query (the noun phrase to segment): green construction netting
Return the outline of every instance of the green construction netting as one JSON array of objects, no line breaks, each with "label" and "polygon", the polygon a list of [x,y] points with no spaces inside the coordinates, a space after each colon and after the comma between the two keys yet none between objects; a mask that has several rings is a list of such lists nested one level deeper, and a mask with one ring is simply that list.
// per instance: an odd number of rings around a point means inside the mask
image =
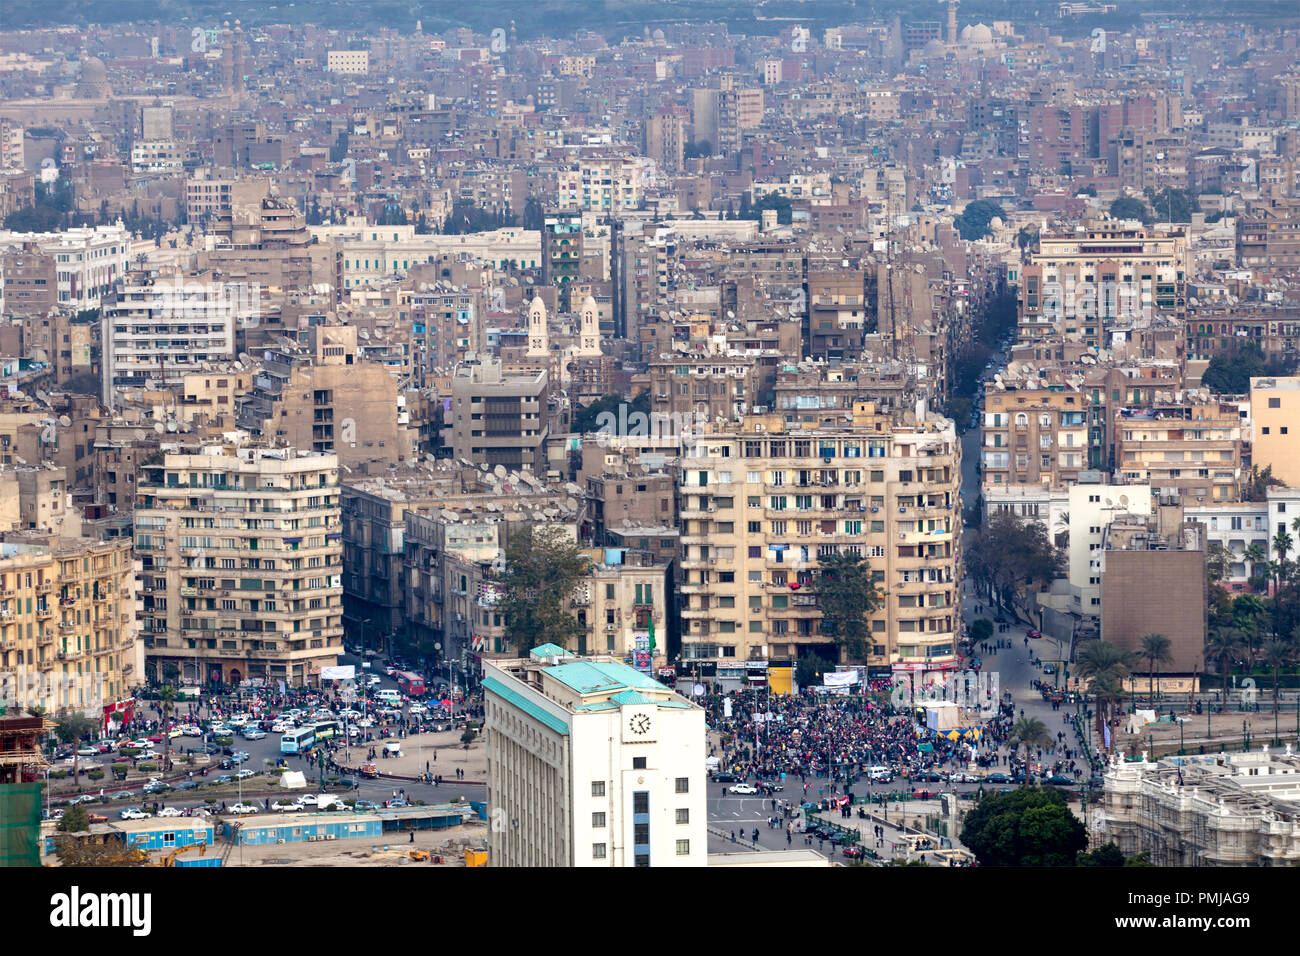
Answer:
[{"label": "green construction netting", "polygon": [[42,802],[42,783],[37,783],[0,785],[0,867],[31,866],[40,866],[39,840]]}]

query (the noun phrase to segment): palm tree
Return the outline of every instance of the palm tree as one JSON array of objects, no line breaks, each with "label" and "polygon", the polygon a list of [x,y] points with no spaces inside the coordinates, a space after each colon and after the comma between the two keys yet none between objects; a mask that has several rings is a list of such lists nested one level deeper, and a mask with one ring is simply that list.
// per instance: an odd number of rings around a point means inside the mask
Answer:
[{"label": "palm tree", "polygon": [[1253,542],[1244,549],[1244,560],[1250,565],[1249,578],[1254,586],[1258,586],[1254,584],[1260,576],[1260,567],[1267,563],[1267,549],[1257,542]]},{"label": "palm tree", "polygon": [[1289,642],[1277,639],[1273,639],[1265,643],[1262,649],[1261,657],[1265,665],[1271,669],[1273,675],[1272,688],[1273,706],[1275,718],[1275,740],[1278,735],[1279,692],[1279,673],[1280,669],[1290,663],[1293,657],[1294,649]]},{"label": "palm tree", "polygon": [[1288,562],[1287,555],[1294,545],[1294,540],[1284,528],[1277,532],[1272,541],[1273,550],[1278,554],[1278,561],[1271,566],[1274,578],[1274,585],[1275,591],[1280,585],[1281,578],[1285,575]]},{"label": "palm tree", "polygon": [[1141,656],[1149,662],[1149,685],[1153,703],[1156,696],[1154,675],[1158,664],[1172,663],[1171,646],[1171,640],[1163,634],[1155,633],[1148,633],[1141,638]]},{"label": "palm tree", "polygon": [[1242,632],[1236,627],[1218,627],[1213,629],[1207,637],[1204,651],[1207,657],[1215,660],[1223,681],[1223,700],[1225,707],[1228,699],[1228,686],[1231,663],[1241,652],[1243,648]]},{"label": "palm tree", "polygon": [[164,772],[170,765],[169,757],[171,736],[169,718],[174,708],[177,695],[173,686],[167,685],[160,690],[158,696],[163,714],[162,729],[164,748],[163,766]]},{"label": "palm tree", "polygon": [[96,722],[80,713],[68,712],[61,715],[54,729],[55,734],[62,744],[73,746],[74,770],[74,783],[79,792],[81,787],[79,775],[79,745],[83,739],[89,736],[98,726]]},{"label": "palm tree", "polygon": [[1025,776],[1024,785],[1028,785],[1030,781],[1030,756],[1034,747],[1051,746],[1052,739],[1044,723],[1036,718],[1020,717],[1013,727],[1009,739],[1024,750]]},{"label": "palm tree", "polygon": [[1080,644],[1076,657],[1076,666],[1079,677],[1088,683],[1089,692],[1093,693],[1097,706],[1096,725],[1098,733],[1102,734],[1108,705],[1117,699],[1112,695],[1098,693],[1099,687],[1109,691],[1112,686],[1120,688],[1118,700],[1123,700],[1122,683],[1130,674],[1132,655],[1113,644],[1102,640],[1092,640]]}]

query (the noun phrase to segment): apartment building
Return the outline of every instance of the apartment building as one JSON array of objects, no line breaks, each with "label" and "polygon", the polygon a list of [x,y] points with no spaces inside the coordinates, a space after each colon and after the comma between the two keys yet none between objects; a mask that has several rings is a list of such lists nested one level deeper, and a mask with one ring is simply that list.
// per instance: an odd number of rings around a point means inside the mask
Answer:
[{"label": "apartment building", "polygon": [[205,368],[209,363],[235,360],[235,324],[257,314],[260,302],[249,299],[247,288],[239,284],[216,281],[209,276],[187,277],[178,273],[167,276],[133,271],[107,299],[102,312],[103,403],[115,408],[117,389],[146,386],[156,389],[183,388],[186,374]]},{"label": "apartment building", "polygon": [[1237,405],[1187,393],[1163,394],[1148,409],[1117,408],[1113,419],[1116,442],[1115,474],[1120,481],[1149,484],[1156,496],[1179,495],[1186,503],[1237,500],[1242,460],[1242,419]]},{"label": "apartment building", "polygon": [[340,464],[350,469],[365,461],[384,460],[396,463],[412,457],[413,441],[404,396],[398,394],[397,382],[383,364],[357,359],[357,327],[346,325],[316,325],[309,330],[310,361],[296,364],[272,404],[260,433],[286,445],[337,455]]},{"label": "apartment building", "polygon": [[648,379],[651,412],[675,416],[677,422],[703,421],[740,418],[762,402],[762,368],[758,357],[750,354],[724,354],[702,355],[691,351],[653,359],[648,364]]},{"label": "apartment building", "polygon": [[192,452],[168,453],[141,465],[135,512],[136,550],[142,562],[143,630],[146,658],[160,668],[175,663],[187,679],[235,684],[251,675],[303,687],[318,680],[320,667],[334,665],[342,647],[342,554],[337,456],[262,447],[213,445]]},{"label": "apartment building", "polygon": [[1251,208],[1248,214],[1238,217],[1236,249],[1239,263],[1243,268],[1263,268],[1269,270],[1284,270],[1300,266],[1300,198],[1265,206],[1261,204]]},{"label": "apartment building", "polygon": [[171,140],[154,140],[152,141],[137,141],[132,145],[131,156],[131,165],[132,171],[139,174],[150,173],[174,172],[182,168],[186,154],[185,147]]},{"label": "apartment building", "polygon": [[1078,481],[1080,472],[1089,469],[1088,442],[1088,395],[1075,386],[1057,385],[1035,388],[1012,382],[1003,387],[992,386],[985,391],[982,439],[983,449],[983,484],[985,489],[1031,484],[1054,489],[1066,488]]},{"label": "apartment building", "polygon": [[327,54],[326,72],[356,75],[368,75],[370,68],[370,50],[329,50]]},{"label": "apartment building", "polygon": [[[575,611],[586,632],[579,639],[578,654],[601,653],[617,657],[644,673],[654,673],[653,668],[667,664],[667,634],[669,610],[667,585],[669,565],[648,551],[608,548],[587,552],[592,563],[590,575],[579,583],[574,598]],[[650,649],[651,634],[655,636],[655,647]]]},{"label": "apartment building", "polygon": [[78,227],[51,233],[16,233],[0,230],[0,246],[11,245],[37,249],[43,255],[54,257],[56,265],[57,299],[59,307],[76,311],[99,308],[102,299],[112,291],[116,281],[126,274],[130,259],[131,234],[124,226],[108,225],[92,227]]},{"label": "apartment building", "polygon": [[1079,482],[1068,488],[1068,576],[1070,584],[1070,611],[1079,616],[1098,617],[1101,612],[1101,557],[1106,529],[1111,522],[1130,515],[1145,518],[1153,514],[1152,488],[1147,484],[1110,485],[1091,482]]},{"label": "apartment building", "polygon": [[572,212],[566,213],[556,212],[545,215],[541,235],[541,263],[543,283],[549,285],[562,285],[580,280],[583,249],[583,229],[581,213]]},{"label": "apartment building", "polygon": [[[1226,560],[1225,576],[1219,583],[1229,591],[1238,592],[1248,590],[1251,581],[1266,573],[1269,558],[1273,555],[1270,536],[1269,506],[1267,502],[1222,502],[1187,505],[1183,508],[1184,520],[1201,524],[1207,539],[1207,553],[1214,544],[1224,549]],[[1300,515],[1300,488],[1269,488],[1270,493],[1282,493],[1291,499],[1283,503],[1284,512],[1293,510]],[[1247,549],[1260,557],[1252,561]]]},{"label": "apartment building", "polygon": [[623,212],[637,209],[653,170],[652,162],[645,157],[614,158],[582,160],[573,167],[561,169],[557,172],[557,208],[562,211],[575,210],[610,213]]},{"label": "apartment building", "polygon": [[1266,866],[1295,867],[1300,861],[1300,820],[1293,809],[1300,798],[1300,759],[1288,745],[1285,752],[1269,751],[1167,758],[1159,761],[1113,759],[1105,774],[1100,840],[1114,841],[1125,856],[1146,852],[1154,866],[1183,867]]},{"label": "apartment building", "polygon": [[454,456],[476,463],[499,465],[511,470],[545,471],[545,442],[549,433],[548,418],[549,389],[547,372],[504,376],[500,361],[493,360],[478,365],[462,366],[455,371],[450,421]]},{"label": "apartment building", "polygon": [[579,658],[554,645],[542,645],[523,659],[484,662],[482,683],[485,694],[489,819],[503,819],[505,826],[489,828],[489,862],[494,867],[616,867],[705,866],[707,856],[704,711],[647,676],[607,656]]},{"label": "apartment building", "polygon": [[1091,223],[1066,236],[1041,236],[1030,263],[1024,266],[1019,287],[1018,335],[1020,341],[1078,341],[1098,347],[1108,347],[1106,328],[1118,320],[1161,313],[1182,317],[1186,311],[1186,280],[1192,269],[1186,233],[1157,234],[1138,226],[1107,221]]},{"label": "apartment building", "polygon": [[821,633],[816,594],[801,590],[814,584],[819,560],[843,549],[868,558],[873,578],[888,597],[871,619],[872,645],[868,663],[883,670],[928,671],[955,667],[960,624],[955,608],[960,577],[960,450],[952,422],[931,413],[890,417],[864,401],[847,414],[822,415],[817,423],[788,423],[778,416],[750,416],[740,426],[703,428],[681,461],[682,662],[790,660],[811,654],[839,658],[829,637]]},{"label": "apartment building", "polygon": [[270,180],[263,178],[243,178],[218,176],[213,170],[205,169],[196,172],[186,183],[185,190],[187,218],[190,223],[201,223],[211,219],[228,217],[236,206],[258,204],[269,196]]},{"label": "apartment building", "polygon": [[0,544],[0,686],[0,697],[21,706],[42,706],[52,715],[66,708],[100,718],[106,707],[129,695],[129,689],[143,681],[142,651],[137,641],[135,564],[129,540],[102,542],[35,531],[5,533]]},{"label": "apartment building", "polygon": [[1252,462],[1258,469],[1271,468],[1273,476],[1291,487],[1300,487],[1300,377],[1283,378],[1251,378],[1251,420]]},{"label": "apartment building", "polygon": [[874,275],[868,284],[868,274],[860,269],[816,270],[809,268],[805,284],[808,302],[806,343],[808,356],[828,360],[857,359],[862,349],[862,334],[868,322],[867,305],[870,293],[874,291]]}]

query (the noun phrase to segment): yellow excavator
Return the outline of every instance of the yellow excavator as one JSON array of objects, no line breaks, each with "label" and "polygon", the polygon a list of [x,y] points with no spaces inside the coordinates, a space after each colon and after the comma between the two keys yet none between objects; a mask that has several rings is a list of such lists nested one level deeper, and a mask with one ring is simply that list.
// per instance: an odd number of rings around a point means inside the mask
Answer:
[{"label": "yellow excavator", "polygon": [[161,867],[174,867],[176,858],[180,855],[192,849],[198,849],[200,857],[205,855],[209,844],[202,842],[197,842],[186,845],[177,847],[168,853],[160,857],[158,861],[154,866]]}]

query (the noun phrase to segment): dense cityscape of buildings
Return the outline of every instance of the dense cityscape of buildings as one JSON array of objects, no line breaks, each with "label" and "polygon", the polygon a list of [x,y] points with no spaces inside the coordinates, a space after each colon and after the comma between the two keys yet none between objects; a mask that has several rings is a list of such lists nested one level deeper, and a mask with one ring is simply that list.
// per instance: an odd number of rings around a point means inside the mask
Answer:
[{"label": "dense cityscape of buildings", "polygon": [[[960,23],[956,5],[837,23],[662,22],[642,29],[531,37],[432,23],[330,29],[265,9],[252,22],[55,25],[0,31],[0,663],[6,704],[105,716],[148,680],[231,688],[314,687],[350,646],[483,681],[490,799],[512,822],[490,840],[495,866],[704,864],[704,711],[668,688],[797,690],[799,666],[861,668],[864,678],[944,680],[973,657],[961,603],[972,528],[1007,513],[1040,526],[1063,553],[1062,577],[1028,595],[1035,624],[1070,647],[1094,637],[1135,653],[1153,630],[1173,638],[1165,678],[1195,682],[1220,666],[1205,650],[1215,589],[1277,599],[1300,507],[1300,25],[1131,15],[1125,4],[1062,3],[1056,18]],[[1105,824],[1123,851],[1175,866],[1295,861],[1293,755],[1122,765],[1106,779]],[[508,551],[530,527],[557,527],[585,568],[563,605],[576,623],[566,646],[518,647],[501,609]],[[860,659],[845,650],[819,602],[820,564],[839,554],[863,558],[879,594]]]}]

